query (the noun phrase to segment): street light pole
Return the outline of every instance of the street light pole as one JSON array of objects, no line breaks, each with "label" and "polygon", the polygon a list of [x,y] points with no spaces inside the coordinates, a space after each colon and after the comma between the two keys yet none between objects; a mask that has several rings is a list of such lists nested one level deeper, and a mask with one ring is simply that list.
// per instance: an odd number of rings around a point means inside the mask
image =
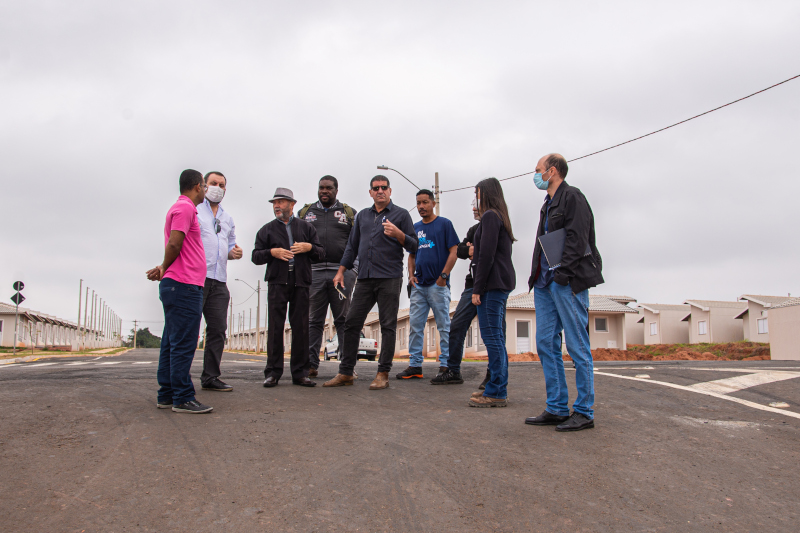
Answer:
[{"label": "street light pole", "polygon": [[435,207],[435,213],[438,217],[440,214],[440,194],[439,179],[439,175],[437,171],[435,174],[435,185],[434,189],[435,199],[436,204]]}]

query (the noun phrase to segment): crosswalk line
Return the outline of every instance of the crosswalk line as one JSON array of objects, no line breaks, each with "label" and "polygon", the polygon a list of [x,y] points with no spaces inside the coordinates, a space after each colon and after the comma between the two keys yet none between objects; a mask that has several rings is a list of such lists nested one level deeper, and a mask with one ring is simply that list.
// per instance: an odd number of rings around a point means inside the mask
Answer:
[{"label": "crosswalk line", "polygon": [[756,386],[800,377],[800,373],[796,372],[774,371],[766,371],[756,373],[746,374],[734,377],[697,383],[689,387],[700,391],[713,392],[722,394],[726,394]]}]

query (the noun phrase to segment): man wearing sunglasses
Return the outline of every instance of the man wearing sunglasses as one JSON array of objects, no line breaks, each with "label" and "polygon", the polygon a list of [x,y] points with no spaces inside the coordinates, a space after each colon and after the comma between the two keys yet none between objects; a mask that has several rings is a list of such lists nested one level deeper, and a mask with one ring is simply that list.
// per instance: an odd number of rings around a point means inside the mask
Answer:
[{"label": "man wearing sunglasses", "polygon": [[341,359],[338,375],[322,386],[329,387],[352,385],[361,330],[372,307],[377,303],[381,328],[381,348],[377,374],[370,386],[370,391],[388,388],[388,374],[391,369],[395,349],[397,316],[400,294],[403,282],[404,252],[417,253],[418,242],[411,217],[406,209],[392,203],[389,179],[378,174],[370,182],[369,193],[375,204],[371,207],[360,211],[356,219],[337,273],[333,280],[334,286],[344,287],[344,272],[353,267],[356,257],[359,262],[357,283],[354,290],[351,304],[346,317],[341,347]]},{"label": "man wearing sunglasses", "polygon": [[206,334],[204,348],[204,362],[201,383],[204,390],[228,392],[234,390],[231,386],[220,380],[221,372],[220,366],[225,343],[230,295],[226,284],[227,278],[227,261],[241,259],[243,254],[242,249],[236,244],[235,225],[233,219],[220,205],[226,191],[227,180],[221,172],[213,171],[205,175],[206,194],[205,199],[197,208],[198,217],[205,254],[207,272],[203,292],[203,314],[206,324]]}]

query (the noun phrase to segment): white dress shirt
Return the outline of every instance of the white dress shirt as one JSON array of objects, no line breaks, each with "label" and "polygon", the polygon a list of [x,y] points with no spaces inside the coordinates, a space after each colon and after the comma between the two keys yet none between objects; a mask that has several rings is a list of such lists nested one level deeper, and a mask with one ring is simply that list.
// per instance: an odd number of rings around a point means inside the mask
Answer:
[{"label": "white dress shirt", "polygon": [[[198,218],[201,228],[201,235],[205,252],[207,271],[206,277],[225,283],[227,279],[227,268],[228,254],[236,244],[235,225],[231,216],[219,204],[216,218],[207,199],[197,207]],[[221,231],[217,234],[215,220],[217,220]]]}]

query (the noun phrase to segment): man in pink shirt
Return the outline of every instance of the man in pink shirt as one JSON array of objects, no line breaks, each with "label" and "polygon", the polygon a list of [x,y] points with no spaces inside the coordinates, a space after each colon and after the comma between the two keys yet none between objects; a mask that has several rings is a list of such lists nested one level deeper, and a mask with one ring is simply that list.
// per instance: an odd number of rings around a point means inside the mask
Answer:
[{"label": "man in pink shirt", "polygon": [[167,213],[164,232],[165,242],[165,251],[163,263],[148,271],[147,278],[153,281],[160,281],[159,292],[165,315],[165,326],[162,338],[157,377],[159,385],[157,407],[185,413],[208,413],[214,408],[196,402],[190,371],[198,340],[202,312],[203,290],[206,274],[206,260],[197,215],[196,206],[203,202],[205,195],[205,186],[202,174],[196,170],[188,169],[182,172],[179,181],[181,195]]}]

